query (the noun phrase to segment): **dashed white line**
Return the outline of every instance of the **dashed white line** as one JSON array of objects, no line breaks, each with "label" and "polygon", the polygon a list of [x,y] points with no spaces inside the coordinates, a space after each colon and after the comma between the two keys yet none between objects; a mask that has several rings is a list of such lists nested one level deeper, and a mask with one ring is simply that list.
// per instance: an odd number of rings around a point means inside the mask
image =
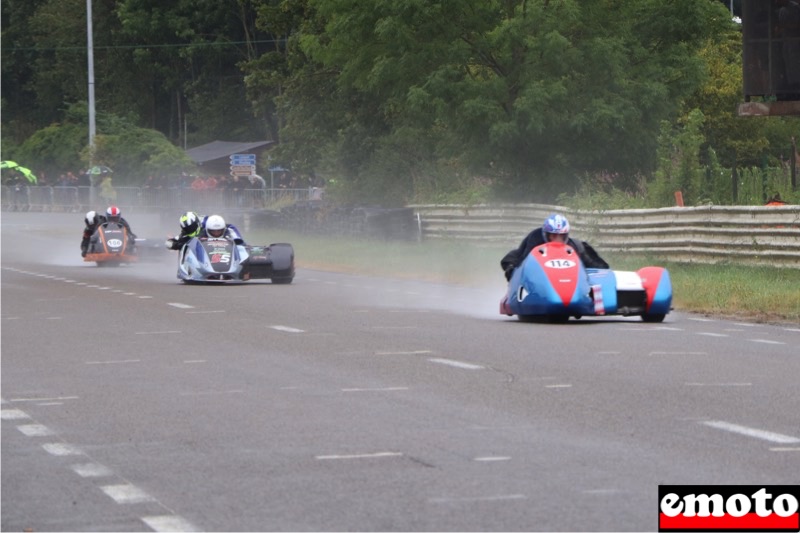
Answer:
[{"label": "dashed white line", "polygon": [[545,385],[545,388],[554,388],[552,389],[561,388],[570,388],[573,386],[570,384],[552,384],[550,385]]},{"label": "dashed white line", "polygon": [[647,354],[651,356],[658,355],[707,355],[707,352],[695,352],[665,351],[654,351]]},{"label": "dashed white line", "polygon": [[487,496],[481,497],[448,498],[432,498],[427,501],[433,503],[452,503],[488,501],[520,500],[527,499],[526,495],[520,494],[512,494],[510,495]]},{"label": "dashed white line", "polygon": [[730,335],[717,333],[707,332],[698,332],[695,334],[700,335],[714,337],[727,337]]},{"label": "dashed white line", "polygon": [[375,355],[414,355],[429,354],[434,353],[430,350],[418,350],[414,351],[381,351],[375,352]]},{"label": "dashed white line", "polygon": [[150,516],[142,517],[141,520],[156,532],[185,532],[200,531],[200,529],[196,527],[181,517],[173,515],[167,515],[165,516]]},{"label": "dashed white line", "polygon": [[119,485],[109,485],[100,487],[100,489],[119,504],[128,504],[154,501],[154,498],[136,486],[129,484],[123,484]]},{"label": "dashed white line", "polygon": [[305,330],[290,327],[286,326],[277,325],[273,325],[269,328],[279,331],[287,332],[292,333],[301,333]]},{"label": "dashed white line", "polygon": [[31,417],[28,414],[21,410],[17,409],[2,409],[0,412],[0,419],[5,420],[12,420],[27,419]]},{"label": "dashed white line", "polygon": [[16,402],[40,402],[44,401],[65,400],[71,400],[78,399],[78,396],[63,396],[59,397],[48,397],[26,398],[13,398],[9,401]]},{"label": "dashed white line", "polygon": [[192,309],[195,307],[194,306],[186,304],[174,302],[172,303],[167,303],[167,305],[177,308],[182,309]]},{"label": "dashed white line", "polygon": [[57,456],[82,455],[83,453],[80,449],[75,446],[69,444],[63,443],[47,443],[42,445],[43,449],[52,455]]},{"label": "dashed white line", "polygon": [[88,361],[84,364],[90,365],[113,364],[120,364],[137,363],[142,361],[138,359],[130,359],[126,360],[94,361]]},{"label": "dashed white line", "polygon": [[795,332],[800,332],[800,329],[798,328],[784,328],[783,327],[784,331]]},{"label": "dashed white line", "polygon": [[455,360],[443,358],[429,358],[428,361],[434,363],[441,364],[458,368],[472,370],[484,369],[485,367],[481,365],[473,364]]},{"label": "dashed white line", "polygon": [[800,452],[800,447],[774,447],[769,449],[771,450],[769,451],[782,452]]},{"label": "dashed white line", "polygon": [[409,390],[409,387],[385,387],[381,388],[348,388],[340,389],[344,392],[373,392],[394,391]]},{"label": "dashed white line", "polygon": [[742,435],[760,439],[781,444],[793,444],[800,443],[800,438],[798,438],[764,430],[743,426],[723,421],[703,421],[701,423],[707,426]]},{"label": "dashed white line", "polygon": [[688,382],[684,384],[687,386],[708,387],[747,387],[752,386],[752,383],[746,382],[724,382],[714,383],[692,382]]},{"label": "dashed white line", "polygon": [[325,455],[315,456],[315,459],[320,460],[327,460],[350,459],[372,458],[395,457],[404,455],[400,452],[378,452],[376,453],[355,454],[345,455]]},{"label": "dashed white line", "polygon": [[80,464],[75,464],[70,467],[75,473],[84,478],[97,477],[106,477],[111,475],[114,473],[109,468],[103,465],[95,463],[84,463]]},{"label": "dashed white line", "polygon": [[30,437],[39,436],[49,436],[55,434],[52,430],[45,426],[40,424],[28,424],[17,426],[17,429],[25,435]]},{"label": "dashed white line", "polygon": [[507,461],[511,459],[511,457],[505,456],[483,456],[474,458],[474,461],[481,462],[494,462]]},{"label": "dashed white line", "polygon": [[776,341],[765,339],[747,339],[751,342],[776,345],[782,345],[786,344],[784,342]]},{"label": "dashed white line", "polygon": [[138,298],[143,299],[151,299],[154,297],[150,296],[138,296]]}]

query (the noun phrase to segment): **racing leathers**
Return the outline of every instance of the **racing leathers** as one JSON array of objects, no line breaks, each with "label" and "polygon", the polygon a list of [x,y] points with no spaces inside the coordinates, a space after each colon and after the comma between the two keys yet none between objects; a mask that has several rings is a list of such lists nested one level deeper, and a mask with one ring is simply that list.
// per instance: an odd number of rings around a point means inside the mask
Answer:
[{"label": "racing leathers", "polygon": [[[532,231],[523,239],[518,248],[509,251],[501,260],[500,264],[505,274],[506,279],[510,280],[514,270],[518,267],[534,248],[546,242],[544,228],[537,228]],[[609,268],[608,263],[602,259],[592,246],[588,243],[584,241],[575,240],[568,238],[566,244],[572,247],[578,254],[584,266],[588,268]]]},{"label": "racing leathers", "polygon": [[85,257],[88,251],[89,242],[97,227],[106,221],[105,215],[96,214],[91,221],[87,219],[85,221],[85,227],[83,231],[82,238],[80,246],[81,250],[81,256]]},{"label": "racing leathers", "polygon": [[[210,237],[206,231],[206,225],[209,215],[203,216],[197,224],[185,224],[186,215],[181,216],[181,232],[177,238],[171,238],[167,240],[167,247],[172,250],[179,250],[194,237]],[[222,237],[230,239],[236,244],[242,245],[245,244],[244,240],[237,228],[231,224],[226,224],[226,230]]]}]

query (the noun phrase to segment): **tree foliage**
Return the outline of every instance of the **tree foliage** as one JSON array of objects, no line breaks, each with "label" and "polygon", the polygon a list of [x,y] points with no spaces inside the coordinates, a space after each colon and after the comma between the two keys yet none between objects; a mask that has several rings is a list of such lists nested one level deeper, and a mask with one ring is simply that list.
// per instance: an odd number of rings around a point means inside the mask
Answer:
[{"label": "tree foliage", "polygon": [[[95,79],[98,114],[98,155],[119,166],[166,172],[184,165],[179,148],[216,140],[279,140],[271,161],[292,168],[296,177],[335,180],[337,194],[348,201],[396,203],[437,199],[470,202],[497,199],[552,200],[559,194],[585,190],[616,202],[650,193],[664,201],[675,191],[652,192],[679,184],[694,201],[715,198],[719,175],[734,166],[776,164],[787,158],[790,136],[798,136],[796,119],[742,119],[733,112],[741,96],[741,35],[724,1],[708,0],[360,0],[93,0]],[[85,0],[2,0],[2,132],[4,148],[40,158],[41,165],[74,167],[85,149],[85,124],[69,118],[87,98],[86,23]]]}]

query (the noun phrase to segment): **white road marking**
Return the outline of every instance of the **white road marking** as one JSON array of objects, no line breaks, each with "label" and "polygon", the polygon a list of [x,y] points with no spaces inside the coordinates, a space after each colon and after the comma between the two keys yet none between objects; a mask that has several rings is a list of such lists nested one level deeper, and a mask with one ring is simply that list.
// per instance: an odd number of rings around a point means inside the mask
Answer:
[{"label": "white road marking", "polygon": [[427,361],[435,363],[451,366],[458,368],[471,370],[484,369],[485,367],[481,365],[474,364],[443,358],[429,358]]},{"label": "white road marking", "polygon": [[17,426],[17,429],[25,435],[30,437],[37,436],[49,436],[55,434],[52,430],[45,426],[40,424],[28,424]]},{"label": "white road marking", "polygon": [[519,494],[512,494],[510,495],[501,495],[495,496],[475,497],[453,498],[430,498],[428,501],[432,503],[453,503],[466,502],[493,501],[516,500],[528,499],[525,495]]},{"label": "white road marking", "polygon": [[181,331],[175,330],[168,330],[166,331],[153,331],[137,332],[134,334],[141,335],[146,335],[167,334],[177,334],[181,333]]},{"label": "white road marking", "polygon": [[0,419],[5,420],[12,420],[27,419],[31,417],[28,414],[21,410],[17,409],[2,409],[0,412]]},{"label": "white road marking", "polygon": [[269,328],[279,331],[287,332],[292,333],[300,333],[304,332],[304,330],[295,328],[293,328],[286,326],[277,325],[273,325]]},{"label": "white road marking", "polygon": [[748,327],[758,327],[758,324],[746,323],[734,323],[734,325]]},{"label": "white road marking", "polygon": [[180,516],[170,515],[165,516],[150,516],[142,517],[141,520],[152,529],[157,532],[185,532],[202,531]]},{"label": "white road marking", "polygon": [[228,311],[224,310],[205,310],[201,311],[188,311],[187,314],[200,314],[219,313],[225,313]]},{"label": "white road marking", "polygon": [[375,355],[417,355],[434,353],[430,350],[418,350],[414,351],[381,351],[375,352]]},{"label": "white road marking", "polygon": [[480,457],[473,458],[474,461],[481,462],[490,462],[507,461],[511,459],[511,457],[505,456],[484,456]]},{"label": "white road marking", "polygon": [[50,455],[58,456],[81,455],[84,453],[80,449],[72,445],[64,443],[49,443],[41,445]]},{"label": "white road marking", "polygon": [[732,382],[724,383],[726,382],[714,383],[690,382],[685,383],[686,386],[698,386],[721,387],[743,387],[752,386],[752,383],[744,382],[736,383],[738,382]]},{"label": "white road marking", "polygon": [[18,320],[22,317],[4,317],[4,320]]},{"label": "white road marking", "polygon": [[191,364],[204,363],[207,361],[205,360],[187,360],[183,362],[186,364]]},{"label": "white road marking", "polygon": [[618,351],[617,351],[601,351],[596,353],[599,355],[618,355],[622,353]]},{"label": "white road marking", "polygon": [[136,295],[136,293],[132,292],[126,292],[122,294],[130,296],[132,295]]},{"label": "white road marking", "polygon": [[769,449],[771,450],[769,451],[782,452],[800,452],[800,447],[774,447]]},{"label": "white road marking", "polygon": [[800,438],[794,437],[772,432],[744,426],[722,421],[703,421],[702,424],[715,428],[731,432],[780,444],[793,444],[800,443]]},{"label": "white road marking", "polygon": [[344,392],[375,392],[392,391],[409,390],[409,387],[386,387],[382,388],[348,388],[340,389]]},{"label": "white road marking", "polygon": [[240,389],[236,389],[237,390],[215,391],[189,392],[185,393],[180,393],[180,396],[210,396],[226,394],[240,394],[246,392]]},{"label": "white road marking", "polygon": [[573,386],[570,384],[553,384],[549,385],[545,385],[545,388],[570,388]]},{"label": "white road marking", "polygon": [[100,286],[96,288],[98,288],[98,290],[107,290],[111,288],[111,287],[104,286]]},{"label": "white road marking", "polygon": [[704,318],[697,318],[691,317],[687,320],[702,322],[715,322],[715,320],[714,319]]},{"label": "white road marking", "polygon": [[707,332],[697,332],[696,335],[701,335],[713,337],[727,337],[730,335],[717,333]]},{"label": "white road marking", "polygon": [[103,492],[120,504],[129,504],[154,501],[154,498],[142,490],[135,486],[130,484],[124,484],[122,485],[109,485],[100,487]]},{"label": "white road marking", "polygon": [[320,460],[327,460],[350,459],[372,458],[393,457],[401,456],[404,455],[400,452],[379,452],[375,453],[363,454],[339,455],[325,455],[315,456],[315,459]]},{"label": "white road marking", "polygon": [[88,365],[113,364],[118,364],[137,363],[142,361],[138,359],[128,359],[130,360],[104,361],[88,361],[84,363]]},{"label": "white road marking", "polygon": [[167,305],[175,307],[181,309],[192,309],[195,307],[194,306],[186,304],[174,302],[175,303],[168,303]]},{"label": "white road marking", "polygon": [[144,299],[151,299],[154,297],[150,296],[140,296],[137,298]]},{"label": "white road marking", "polygon": [[81,464],[75,464],[71,466],[71,469],[80,476],[85,478],[96,477],[106,477],[111,475],[114,473],[109,468],[103,465],[95,463],[83,463]]},{"label": "white road marking", "polygon": [[676,352],[662,351],[655,351],[649,353],[650,356],[657,355],[707,355],[707,352],[682,352],[674,351]]},{"label": "white road marking", "polygon": [[59,317],[53,316],[55,317],[46,317],[46,320],[61,320],[62,318],[63,317]]},{"label": "white road marking", "polygon": [[752,342],[768,344],[777,345],[783,345],[786,343],[782,342],[764,339],[747,339]]},{"label": "white road marking", "polygon": [[44,401],[65,400],[71,400],[78,399],[78,396],[63,396],[59,397],[50,397],[28,398],[13,398],[9,401],[16,402],[40,402]]},{"label": "white road marking", "polygon": [[784,328],[784,331],[795,332],[800,332],[800,328]]}]

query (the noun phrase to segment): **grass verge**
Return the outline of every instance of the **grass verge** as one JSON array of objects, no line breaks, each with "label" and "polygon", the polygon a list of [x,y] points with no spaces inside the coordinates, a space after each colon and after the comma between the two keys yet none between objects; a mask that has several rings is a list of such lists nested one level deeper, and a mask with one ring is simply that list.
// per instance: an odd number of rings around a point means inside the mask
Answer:
[{"label": "grass verge", "polygon": [[[248,236],[248,241],[262,243],[289,242],[295,247],[297,267],[387,277],[407,278],[474,286],[499,286],[498,300],[505,284],[499,262],[510,246],[434,240],[421,243],[371,240],[356,238],[310,236],[282,230],[252,230]],[[649,265],[665,266],[669,270],[673,285],[673,305],[675,309],[717,316],[734,317],[755,321],[800,324],[800,269],[744,266],[729,264],[689,264],[665,262],[656,258],[625,255],[603,254],[612,267],[619,270],[634,270]]]}]

